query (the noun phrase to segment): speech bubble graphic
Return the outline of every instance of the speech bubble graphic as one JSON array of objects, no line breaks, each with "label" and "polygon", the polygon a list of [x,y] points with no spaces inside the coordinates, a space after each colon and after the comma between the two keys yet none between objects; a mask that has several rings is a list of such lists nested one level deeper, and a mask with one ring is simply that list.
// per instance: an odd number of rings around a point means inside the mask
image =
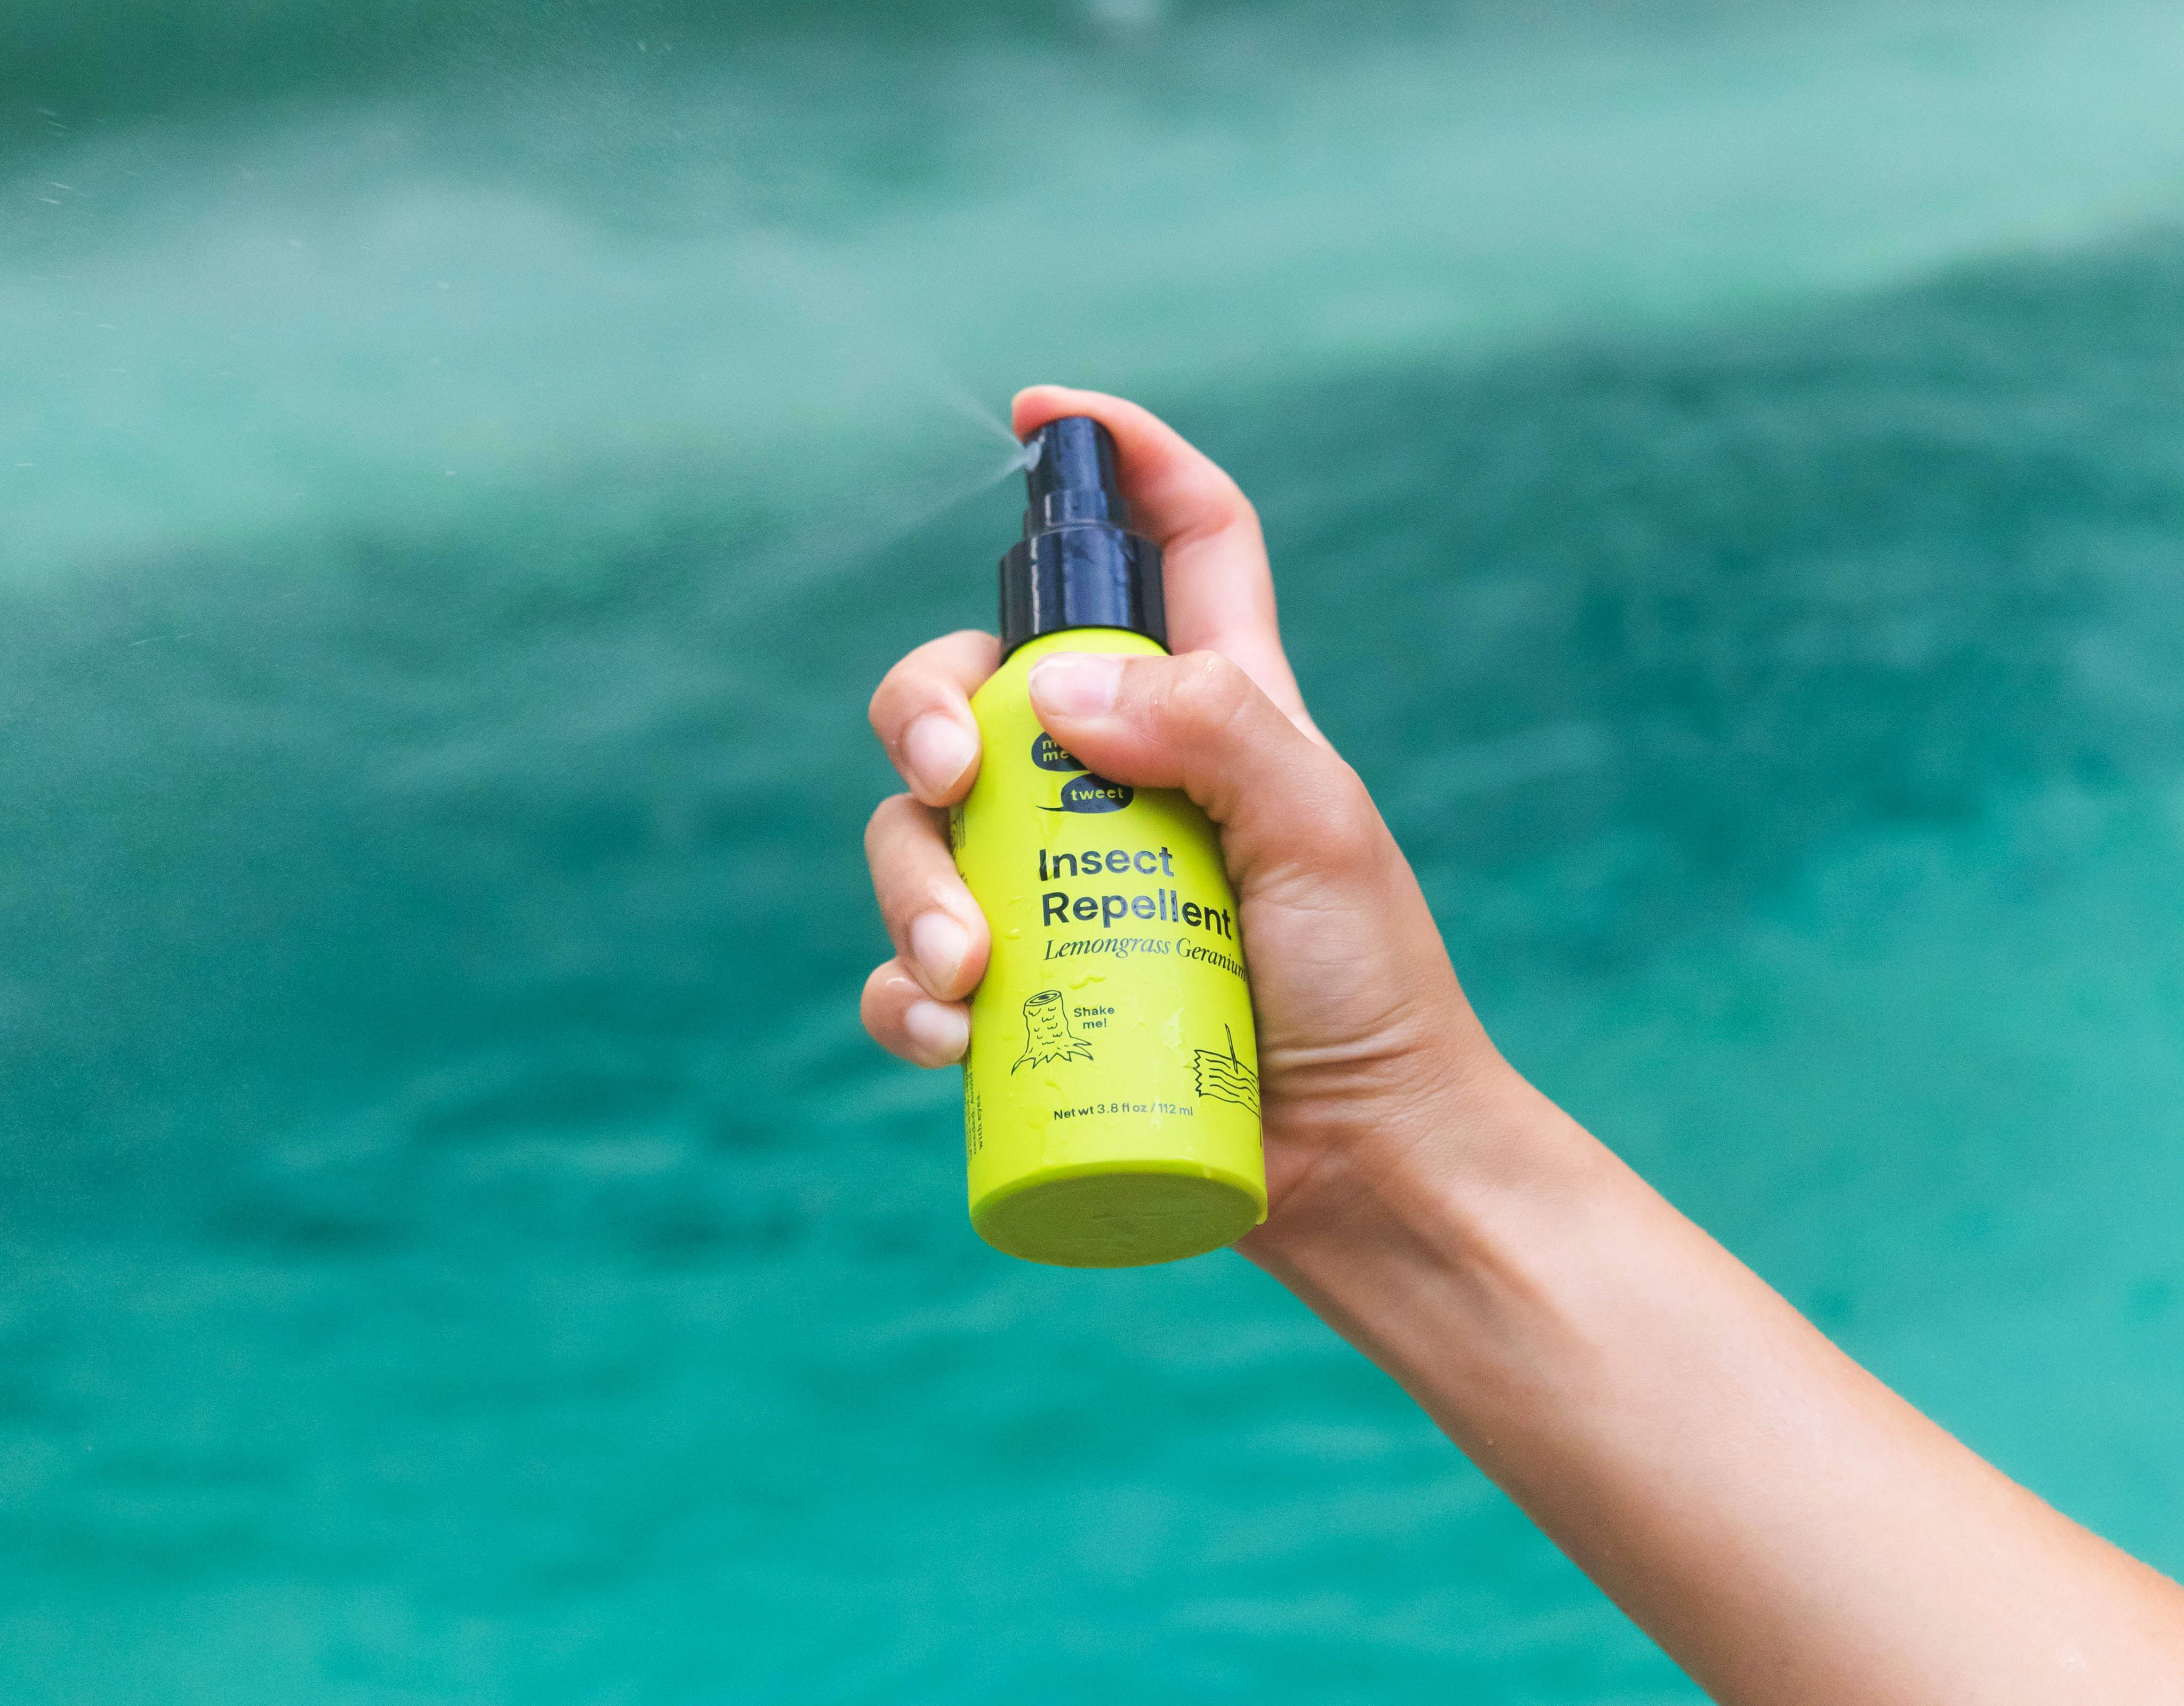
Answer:
[{"label": "speech bubble graphic", "polygon": [[1045,770],[1066,772],[1084,771],[1087,767],[1053,740],[1050,735],[1042,730],[1035,738],[1031,749],[1031,758],[1035,766]]},{"label": "speech bubble graphic", "polygon": [[1133,788],[1089,772],[1075,777],[1061,789],[1059,805],[1039,809],[1082,813],[1105,813],[1125,809],[1135,797]]}]

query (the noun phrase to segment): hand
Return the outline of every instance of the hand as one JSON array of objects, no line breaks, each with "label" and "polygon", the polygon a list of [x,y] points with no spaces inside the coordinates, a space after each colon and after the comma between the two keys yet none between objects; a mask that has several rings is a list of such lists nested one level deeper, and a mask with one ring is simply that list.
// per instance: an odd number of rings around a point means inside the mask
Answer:
[{"label": "hand", "polygon": [[[1268,558],[1256,514],[1233,481],[1170,428],[1136,405],[1099,393],[1040,386],[1017,395],[1013,415],[1019,436],[1063,415],[1092,415],[1112,432],[1135,526],[1162,544],[1172,657],[1061,653],[1042,661],[1029,677],[1033,703],[1050,734],[1100,774],[1136,786],[1182,788],[1219,827],[1253,982],[1270,1204],[1268,1220],[1246,1248],[1276,1240],[1307,1183],[1316,1201],[1340,1199],[1345,1182],[1385,1174],[1412,1148],[1448,1143],[1450,1109],[1488,1091],[1522,1090],[1472,1017],[1413,876],[1357,775],[1330,748],[1307,716],[1280,641]],[[874,1039],[904,1058],[935,1067],[959,1059],[969,1038],[966,999],[983,972],[988,928],[949,855],[945,808],[967,794],[978,772],[978,738],[967,697],[1000,662],[994,637],[967,631],[930,642],[897,664],[873,696],[871,722],[911,790],[882,803],[866,836],[876,890],[897,955],[867,980],[862,1016]]]},{"label": "hand", "polygon": [[[1063,414],[1093,414],[1112,431],[1138,523],[1163,545],[1173,657],[1051,654],[1028,677],[1033,701],[1050,733],[1100,773],[1131,785],[1183,788],[1217,824],[1239,906],[1257,1020],[1270,1215],[1240,1246],[1388,1370],[1546,1531],[1719,1700],[1736,1704],[2184,1700],[2184,1592],[2042,1505],[1888,1391],[1501,1061],[1469,1012],[1412,876],[1361,784],[1306,718],[1279,642],[1268,564],[1253,511],[1223,473],[1141,409],[1101,395],[1039,387],[1016,399],[1020,433]],[[985,967],[987,928],[949,857],[942,808],[968,791],[978,760],[967,695],[997,665],[994,639],[965,633],[922,647],[889,673],[872,701],[872,723],[913,790],[882,806],[867,835],[877,890],[899,954],[866,984],[865,1023],[883,1045],[930,1066],[956,1059],[968,1038],[963,1001]]]}]

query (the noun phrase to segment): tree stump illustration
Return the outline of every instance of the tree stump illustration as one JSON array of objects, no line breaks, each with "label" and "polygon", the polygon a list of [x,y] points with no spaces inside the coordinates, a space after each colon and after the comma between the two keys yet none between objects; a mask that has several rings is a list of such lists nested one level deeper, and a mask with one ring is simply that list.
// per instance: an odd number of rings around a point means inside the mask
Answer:
[{"label": "tree stump illustration", "polygon": [[1028,1065],[1035,1067],[1068,1059],[1092,1060],[1091,1046],[1071,1032],[1064,995],[1060,990],[1048,990],[1032,995],[1022,1005],[1027,1034],[1024,1051],[1011,1068],[1011,1072]]}]

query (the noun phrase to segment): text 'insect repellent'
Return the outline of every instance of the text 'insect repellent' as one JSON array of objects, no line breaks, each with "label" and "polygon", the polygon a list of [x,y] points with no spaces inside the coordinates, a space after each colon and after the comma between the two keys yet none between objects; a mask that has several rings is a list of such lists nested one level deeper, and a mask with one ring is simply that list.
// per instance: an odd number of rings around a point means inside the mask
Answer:
[{"label": "text 'insect repellent'", "polygon": [[1089,417],[1054,421],[1036,434],[1023,537],[1000,563],[1002,666],[972,698],[983,744],[978,778],[950,822],[956,864],[992,928],[992,958],[972,1002],[972,1036],[963,1069],[971,1220],[995,1248],[1031,1261],[1081,1267],[1118,1267],[1177,1260],[1228,1245],[1265,1217],[1255,1031],[1234,903],[1214,827],[1180,791],[1130,788],[1092,773],[1045,733],[1030,705],[1026,677],[1040,656],[1058,650],[1159,654],[1167,649],[1158,546],[1128,531],[1111,435]]}]

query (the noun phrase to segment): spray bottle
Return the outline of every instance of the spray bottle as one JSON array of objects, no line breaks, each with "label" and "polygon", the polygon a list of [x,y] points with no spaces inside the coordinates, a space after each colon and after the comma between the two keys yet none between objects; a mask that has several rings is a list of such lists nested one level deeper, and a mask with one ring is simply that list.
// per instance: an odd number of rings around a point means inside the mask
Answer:
[{"label": "spray bottle", "polygon": [[1236,908],[1214,826],[1181,791],[1126,787],[1094,774],[1045,733],[1030,704],[1026,679],[1040,657],[1058,650],[1157,654],[1166,652],[1160,550],[1128,530],[1111,435],[1089,417],[1050,421],[1031,441],[1024,536],[1000,560],[1002,665],[971,700],[983,742],[979,776],[950,819],[956,863],[991,926],[992,956],[972,1003],[972,1036],[963,1069],[971,1220],[994,1248],[1031,1261],[1079,1267],[1131,1267],[1195,1256],[1228,1244],[1265,1217],[1255,1032]]}]

